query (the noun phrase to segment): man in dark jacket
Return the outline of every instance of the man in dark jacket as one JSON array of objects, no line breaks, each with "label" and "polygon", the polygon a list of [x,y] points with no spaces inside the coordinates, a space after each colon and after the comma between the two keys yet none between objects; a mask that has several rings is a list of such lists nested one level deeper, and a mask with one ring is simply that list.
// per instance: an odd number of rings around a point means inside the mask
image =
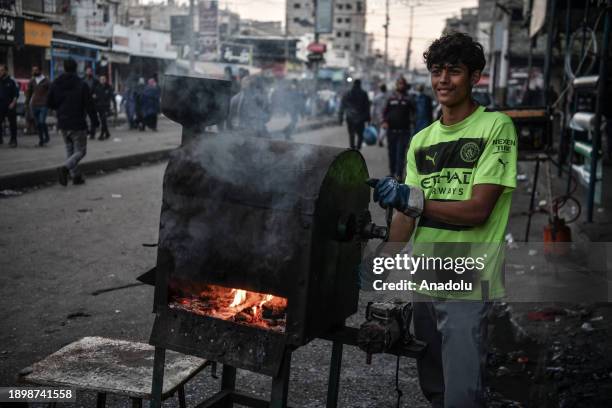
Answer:
[{"label": "man in dark jacket", "polygon": [[15,81],[9,76],[7,66],[4,64],[0,64],[0,144],[3,144],[3,136],[4,122],[5,118],[8,118],[11,136],[10,141],[10,147],[17,147],[17,132],[16,109],[17,100],[19,95],[19,89]]},{"label": "man in dark jacket", "polygon": [[[93,99],[93,94],[96,88],[99,84],[98,78],[95,78],[94,72],[92,67],[86,67],[84,76],[83,80],[88,87],[90,94]],[[91,122],[89,128],[89,139],[95,139],[97,125]]]},{"label": "man in dark jacket", "polygon": [[427,127],[432,123],[433,114],[432,99],[425,92],[425,88],[423,84],[419,84],[416,89],[419,93],[415,100],[415,125],[414,134],[416,135],[418,132]]},{"label": "man in dark jacket", "polygon": [[161,90],[154,78],[150,78],[142,93],[142,109],[143,123],[149,128],[154,131],[157,131],[157,121],[161,106],[160,105]]},{"label": "man in dark jacket", "polygon": [[402,179],[404,172],[406,153],[410,139],[414,117],[414,103],[408,94],[409,87],[404,77],[399,77],[396,82],[396,90],[388,99],[383,112],[383,120],[382,127],[387,130],[390,176]]},{"label": "man in dark jacket", "polygon": [[45,144],[49,142],[49,134],[48,127],[46,123],[47,111],[47,101],[50,84],[50,82],[44,74],[43,74],[38,66],[33,66],[32,71],[32,78],[29,83],[26,93],[26,106],[30,109],[38,130],[39,138],[39,142],[38,146],[42,147]]},{"label": "man in dark jacket", "polygon": [[262,78],[255,76],[247,76],[242,79],[241,86],[241,91],[230,100],[230,108],[228,125],[233,129],[247,132],[251,135],[257,137],[269,137],[267,125],[271,118],[271,107]]},{"label": "man in dark jacket", "polygon": [[108,83],[105,75],[101,75],[99,78],[99,82],[95,83],[92,95],[97,116],[97,118],[101,125],[101,132],[97,140],[103,140],[108,139],[110,135],[107,124],[107,119],[112,103],[116,111],[116,102],[114,96],[115,96],[112,87]]},{"label": "man in dark jacket", "polygon": [[[346,114],[346,118],[350,147],[360,150],[362,145],[364,131],[366,122],[370,122],[370,101],[368,95],[361,87],[361,81],[358,79],[353,82],[353,88],[343,96],[339,112],[339,120],[342,125],[344,115]],[[357,144],[355,144],[355,133],[357,136]]]},{"label": "man in dark jacket", "polygon": [[64,61],[64,73],[53,82],[49,91],[47,104],[50,109],[56,110],[57,116],[57,127],[64,140],[67,156],[65,163],[57,169],[59,183],[66,187],[69,173],[74,184],[83,184],[84,180],[78,169],[78,163],[86,155],[87,135],[87,125],[85,117],[89,115],[93,127],[97,127],[98,123],[89,87],[76,74],[77,65],[74,59],[69,58]]}]

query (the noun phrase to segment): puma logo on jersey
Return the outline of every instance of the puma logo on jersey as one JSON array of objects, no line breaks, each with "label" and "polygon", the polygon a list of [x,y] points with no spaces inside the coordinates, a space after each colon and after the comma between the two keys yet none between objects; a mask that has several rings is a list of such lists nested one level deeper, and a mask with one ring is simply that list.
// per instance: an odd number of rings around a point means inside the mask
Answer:
[{"label": "puma logo on jersey", "polygon": [[508,165],[508,161],[504,162],[501,158],[498,158],[498,162],[504,167],[504,171],[506,168],[507,163]]},{"label": "puma logo on jersey", "polygon": [[433,156],[433,157],[429,155],[426,155],[425,158],[426,161],[431,161],[433,166],[435,166],[435,161],[437,154],[437,152],[435,152]]}]

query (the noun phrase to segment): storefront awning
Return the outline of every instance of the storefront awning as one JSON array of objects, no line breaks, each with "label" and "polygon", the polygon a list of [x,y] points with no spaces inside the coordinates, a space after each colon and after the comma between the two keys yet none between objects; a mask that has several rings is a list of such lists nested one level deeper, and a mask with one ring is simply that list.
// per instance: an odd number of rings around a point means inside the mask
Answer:
[{"label": "storefront awning", "polygon": [[118,64],[129,64],[130,62],[130,55],[126,53],[122,53],[111,51],[104,51],[101,53],[101,57],[104,58],[111,63]]}]

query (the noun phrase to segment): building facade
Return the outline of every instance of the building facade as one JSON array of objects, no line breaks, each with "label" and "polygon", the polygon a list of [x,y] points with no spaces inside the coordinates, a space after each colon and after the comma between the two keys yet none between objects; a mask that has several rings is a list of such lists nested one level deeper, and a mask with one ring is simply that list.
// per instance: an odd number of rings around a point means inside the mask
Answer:
[{"label": "building facade", "polygon": [[[348,54],[351,65],[358,65],[366,58],[368,49],[367,33],[365,29],[366,23],[366,13],[367,5],[366,0],[335,0],[333,11],[333,29],[332,33],[319,36],[321,41],[328,44],[328,48],[337,53],[341,51]],[[286,14],[288,36],[301,36],[305,34],[314,33],[315,9],[313,0],[286,0]]]}]

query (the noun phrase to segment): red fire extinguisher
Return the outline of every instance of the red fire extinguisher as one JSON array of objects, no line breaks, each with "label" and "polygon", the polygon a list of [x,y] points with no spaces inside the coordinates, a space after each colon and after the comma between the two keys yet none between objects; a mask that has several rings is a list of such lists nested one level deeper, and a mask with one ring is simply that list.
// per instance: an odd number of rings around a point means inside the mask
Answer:
[{"label": "red fire extinguisher", "polygon": [[553,213],[549,218],[549,222],[544,228],[544,251],[545,255],[554,255],[561,256],[569,254],[569,245],[563,244],[572,242],[571,230],[564,219],[559,217],[558,212],[558,200],[555,200],[553,206]]}]

